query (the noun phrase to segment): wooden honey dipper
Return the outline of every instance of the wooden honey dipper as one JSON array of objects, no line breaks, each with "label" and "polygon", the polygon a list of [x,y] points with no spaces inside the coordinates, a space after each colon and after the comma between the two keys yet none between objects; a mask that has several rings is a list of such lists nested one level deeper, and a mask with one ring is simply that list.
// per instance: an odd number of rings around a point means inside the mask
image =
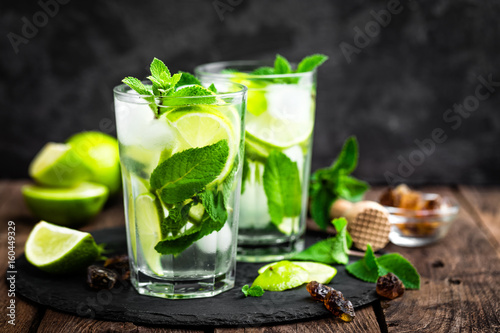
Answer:
[{"label": "wooden honey dipper", "polygon": [[353,240],[354,245],[361,250],[365,251],[367,247],[367,243],[371,245],[374,251],[378,250],[385,247],[389,241],[390,224],[389,223],[389,215],[386,209],[381,205],[373,201],[362,201],[355,203],[342,199],[337,199],[332,206],[330,210],[330,216],[333,218],[344,217],[348,220],[347,228]]}]

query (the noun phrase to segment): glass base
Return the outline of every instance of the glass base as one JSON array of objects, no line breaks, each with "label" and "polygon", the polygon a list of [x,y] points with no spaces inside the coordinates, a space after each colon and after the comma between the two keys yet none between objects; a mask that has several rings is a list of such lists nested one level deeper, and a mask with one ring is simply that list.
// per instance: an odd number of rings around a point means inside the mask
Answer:
[{"label": "glass base", "polygon": [[131,280],[132,284],[139,294],[163,298],[174,299],[186,299],[212,297],[234,287],[235,275],[233,271],[215,276],[203,278],[189,279],[180,279],[182,278],[168,279],[149,276],[139,271],[135,274],[131,272]]},{"label": "glass base", "polygon": [[277,261],[290,258],[296,253],[304,250],[305,246],[304,236],[295,238],[282,242],[276,242],[271,243],[267,242],[263,242],[255,244],[249,242],[241,239],[238,240],[237,256],[237,260],[243,262],[256,262],[254,263]]}]

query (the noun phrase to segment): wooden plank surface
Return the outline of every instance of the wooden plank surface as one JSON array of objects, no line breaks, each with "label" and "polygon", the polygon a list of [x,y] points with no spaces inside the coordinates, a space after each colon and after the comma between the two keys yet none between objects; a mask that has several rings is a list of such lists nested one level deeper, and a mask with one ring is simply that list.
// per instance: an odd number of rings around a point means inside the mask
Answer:
[{"label": "wooden plank surface", "polygon": [[[412,261],[422,275],[422,288],[418,291],[407,291],[403,297],[392,301],[384,301],[357,311],[357,317],[353,323],[342,323],[333,318],[282,325],[240,328],[217,328],[213,332],[332,332],[336,331],[351,332],[445,332],[466,331],[489,332],[500,331],[500,278],[500,258],[497,251],[500,240],[500,225],[497,205],[500,199],[500,188],[482,189],[470,187],[460,187],[456,190],[440,187],[426,190],[454,196],[460,201],[462,208],[459,216],[446,238],[436,244],[421,248],[404,248],[389,244],[387,250],[401,253]],[[201,331],[141,326],[128,323],[102,321],[82,318],[39,307],[32,303],[16,298],[16,328],[11,327],[6,323],[7,287],[5,280],[7,249],[7,234],[6,221],[13,220],[16,224],[16,254],[21,255],[28,234],[37,220],[29,214],[20,194],[20,187],[27,181],[0,181],[0,220],[5,222],[0,234],[0,269],[2,281],[0,285],[0,305],[2,309],[1,332],[27,332],[31,331],[50,332],[58,331],[85,332],[197,332]],[[124,225],[122,201],[118,197],[95,219],[82,229],[89,230]],[[376,198],[381,191],[375,189],[369,193],[369,197]]]}]

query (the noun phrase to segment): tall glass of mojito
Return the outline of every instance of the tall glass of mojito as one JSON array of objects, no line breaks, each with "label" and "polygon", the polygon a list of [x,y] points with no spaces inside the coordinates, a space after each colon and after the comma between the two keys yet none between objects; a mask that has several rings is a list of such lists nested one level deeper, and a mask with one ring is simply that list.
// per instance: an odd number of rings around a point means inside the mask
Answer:
[{"label": "tall glass of mojito", "polygon": [[172,75],[161,61],[155,59],[151,65],[151,75],[148,82],[129,77],[124,79],[122,84],[114,88],[114,99],[123,181],[128,249],[131,267],[131,281],[136,290],[142,294],[168,298],[192,298],[213,296],[234,287],[238,214],[243,162],[243,121],[246,99],[246,87],[230,82],[215,82],[203,87],[191,74],[182,72]]},{"label": "tall glass of mojito", "polygon": [[328,58],[322,55],[313,55],[302,60],[295,69],[284,57],[277,56],[275,62],[253,61],[235,61],[212,63],[197,67],[194,71],[203,83],[221,79],[242,84],[248,87],[247,112],[245,122],[245,150],[238,241],[238,260],[254,262],[277,260],[289,257],[304,248],[304,237],[308,198],[308,192],[315,107],[316,83],[316,68]]}]

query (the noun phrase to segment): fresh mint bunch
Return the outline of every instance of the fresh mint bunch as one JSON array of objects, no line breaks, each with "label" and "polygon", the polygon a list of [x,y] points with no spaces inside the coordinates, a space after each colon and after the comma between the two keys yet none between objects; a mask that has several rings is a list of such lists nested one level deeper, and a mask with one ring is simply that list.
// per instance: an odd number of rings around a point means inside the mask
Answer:
[{"label": "fresh mint bunch", "polygon": [[161,60],[154,58],[150,66],[151,75],[147,77],[151,82],[151,85],[145,85],[139,79],[132,77],[125,77],[122,81],[139,94],[144,96],[143,98],[148,102],[157,119],[161,115],[162,109],[157,104],[159,98],[168,96],[173,97],[182,97],[211,96],[204,98],[195,98],[186,100],[182,98],[176,99],[174,98],[169,100],[169,105],[185,105],[187,101],[190,104],[215,104],[217,101],[216,97],[210,97],[217,92],[213,83],[208,89],[202,86],[199,80],[189,73],[180,71],[172,76],[167,66]]},{"label": "fresh mint bunch", "polygon": [[332,203],[338,198],[343,198],[350,201],[359,201],[369,188],[368,184],[349,175],[356,167],[358,160],[358,144],[355,137],[349,137],[344,144],[340,154],[332,165],[327,168],[320,169],[313,173],[310,184],[309,193],[311,201],[311,216],[321,229],[325,229],[330,219],[329,214]]},{"label": "fresh mint bunch", "polygon": [[346,270],[351,274],[364,281],[375,283],[377,282],[378,277],[386,275],[390,272],[396,275],[403,283],[406,288],[411,289],[420,289],[420,277],[414,266],[404,257],[397,253],[386,254],[376,258],[370,245],[368,245],[364,258],[346,266]]},{"label": "fresh mint bunch", "polygon": [[337,231],[337,235],[318,242],[306,249],[294,255],[292,259],[296,260],[313,261],[328,264],[347,264],[349,259],[348,254],[348,250],[352,245],[352,240],[346,229],[347,225],[347,220],[344,218],[339,218],[332,221],[332,223],[335,227]]}]

